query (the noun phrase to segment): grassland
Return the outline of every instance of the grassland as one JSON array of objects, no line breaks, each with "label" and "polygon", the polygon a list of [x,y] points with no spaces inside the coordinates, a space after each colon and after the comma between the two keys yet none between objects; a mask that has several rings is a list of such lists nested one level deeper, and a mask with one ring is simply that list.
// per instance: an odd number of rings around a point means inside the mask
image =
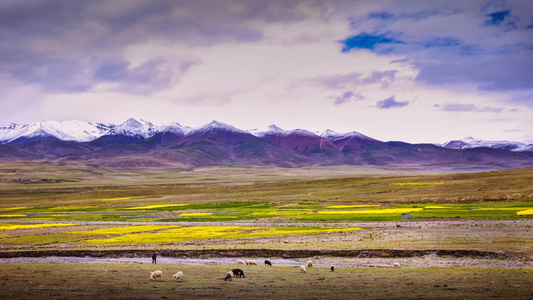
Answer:
[{"label": "grassland", "polygon": [[[291,267],[273,267],[243,266],[246,278],[235,278],[231,281],[223,281],[223,275],[235,266],[157,265],[164,273],[161,281],[150,281],[148,272],[155,270],[152,265],[134,264],[3,264],[0,273],[0,298],[5,299],[173,299],[279,299],[529,299],[533,293],[533,272],[524,270],[447,268],[405,269],[340,268],[331,273],[328,268],[309,268],[307,274],[300,273],[299,269]],[[179,270],[185,273],[184,282],[178,283],[171,281],[171,276]]]},{"label": "grassland", "polygon": [[[0,251],[95,249],[112,252],[119,249],[160,250],[211,250],[267,249],[290,250],[361,250],[368,249],[435,250],[469,250],[493,252],[533,259],[533,168],[476,173],[448,173],[428,172],[421,169],[370,169],[346,167],[289,169],[226,167],[190,170],[172,169],[116,170],[73,165],[24,163],[0,164]],[[238,294],[246,298],[324,298],[329,291],[340,291],[330,298],[346,299],[363,298],[507,298],[526,299],[531,293],[531,269],[468,269],[458,268],[400,269],[390,276],[391,270],[348,268],[332,273],[318,267],[306,274],[299,274],[298,270],[287,267],[249,269],[250,278],[229,283],[220,280],[228,266],[180,266],[190,278],[181,285],[168,281],[176,266],[161,265],[168,276],[163,283],[148,282],[147,273],[152,267],[144,265],[92,265],[3,264],[0,276],[0,297],[16,299],[30,298],[25,288],[41,298],[94,298],[113,292],[121,298],[140,299],[182,296],[188,299],[225,298]],[[253,278],[253,288],[246,281]],[[316,287],[317,291],[309,291],[309,287]]]}]

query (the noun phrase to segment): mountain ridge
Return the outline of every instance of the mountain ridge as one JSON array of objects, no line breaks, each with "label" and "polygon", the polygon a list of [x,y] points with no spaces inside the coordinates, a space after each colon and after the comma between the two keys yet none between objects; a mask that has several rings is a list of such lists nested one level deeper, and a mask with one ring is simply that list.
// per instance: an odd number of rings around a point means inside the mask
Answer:
[{"label": "mountain ridge", "polygon": [[[533,151],[515,152],[505,148],[475,147],[467,147],[467,143],[477,144],[471,139],[446,145],[424,144],[412,144],[399,141],[383,142],[354,131],[346,133],[337,133],[329,129],[320,135],[303,129],[284,130],[272,124],[267,131],[246,131],[218,121],[213,121],[194,129],[174,123],[168,126],[158,126],[143,120],[129,119],[120,125],[95,123],[86,124],[50,122],[33,126],[31,131],[28,125],[14,124],[0,129],[0,136],[9,142],[0,143],[0,161],[29,160],[43,160],[55,162],[79,161],[89,165],[123,168],[156,167],[169,166],[184,168],[227,165],[295,167],[348,165],[355,166],[468,166],[474,168],[499,169],[529,167],[533,166]],[[82,141],[68,141],[60,138],[71,138],[82,136]],[[76,134],[71,130],[77,126],[82,129],[82,134]],[[97,137],[87,141],[89,133]],[[525,149],[522,145],[514,145],[513,150],[519,146]],[[66,128],[66,132],[60,132],[61,128]],[[463,148],[453,150],[452,146]],[[500,147],[502,143],[493,143]],[[10,134],[8,130],[16,130]]]},{"label": "mountain ridge", "polygon": [[[107,123],[94,123],[75,120],[59,121],[50,120],[27,124],[19,124],[13,123],[8,126],[0,127],[0,144],[21,143],[34,140],[36,138],[54,137],[61,141],[80,142],[89,142],[107,135],[121,135],[133,137],[140,139],[147,139],[161,132],[171,132],[185,135],[213,129],[249,133],[260,138],[266,135],[274,135],[287,136],[292,134],[312,136],[319,136],[330,142],[351,138],[376,142],[382,142],[355,131],[339,133],[329,129],[320,134],[303,129],[297,129],[285,130],[273,124],[269,126],[266,131],[252,130],[243,130],[228,124],[214,120],[197,128],[188,127],[175,122],[168,125],[156,125],[142,119],[130,118],[118,125]],[[434,145],[450,149],[468,149],[482,147],[501,149],[517,152],[533,152],[533,144],[511,141],[489,141],[468,137],[458,140],[452,140]],[[401,141],[393,141],[400,143],[406,143]],[[16,142],[20,137],[21,141]]]}]

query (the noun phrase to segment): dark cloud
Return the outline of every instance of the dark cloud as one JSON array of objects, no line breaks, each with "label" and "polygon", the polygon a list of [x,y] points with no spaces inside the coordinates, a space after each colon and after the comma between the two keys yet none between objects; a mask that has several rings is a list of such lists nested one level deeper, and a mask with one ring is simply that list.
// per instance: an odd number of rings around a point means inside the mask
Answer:
[{"label": "dark cloud", "polygon": [[23,82],[42,85],[45,90],[65,93],[85,91],[102,82],[144,85],[162,88],[170,80],[172,71],[185,73],[199,61],[188,57],[171,71],[171,66],[155,58],[136,68],[130,68],[131,62],[124,60],[124,54],[128,47],[154,40],[188,46],[207,46],[219,43],[248,43],[263,39],[261,31],[249,25],[248,21],[261,22],[292,22],[305,17],[294,9],[301,1],[211,1],[183,0],[179,1],[161,0],[142,0],[130,1],[126,4],[120,1],[108,0],[81,1],[61,0],[41,1],[37,0],[0,0],[0,72]]},{"label": "dark cloud", "polygon": [[524,50],[517,53],[505,55],[484,55],[463,57],[455,56],[448,54],[435,55],[433,60],[426,59],[413,61],[413,64],[419,69],[418,80],[435,85],[455,84],[474,83],[480,90],[506,91],[521,90],[529,90],[533,88],[533,51],[529,50]]},{"label": "dark cloud", "polygon": [[[518,5],[522,10],[506,8],[503,4],[484,2],[474,6],[464,5],[442,5],[441,10],[436,10],[435,4],[431,10],[422,1],[418,7],[413,5],[401,7],[392,6],[387,10],[381,8],[362,17],[350,20],[350,26],[355,31],[372,32],[372,34],[362,33],[347,38],[340,42],[344,44],[343,52],[349,52],[353,49],[368,49],[379,54],[394,54],[406,57],[390,63],[409,63],[419,70],[417,80],[428,84],[440,86],[447,85],[471,85],[480,89],[507,93],[512,91],[514,101],[533,105],[532,98],[516,96],[533,90],[533,32],[527,27],[531,22],[527,15],[521,11],[533,8],[532,4],[525,2]],[[450,31],[441,30],[432,36],[432,32],[424,29],[424,23],[434,27],[439,22],[445,25],[444,20],[466,20],[468,16],[479,21],[473,31],[461,32],[460,23],[450,24]],[[491,8],[491,13],[487,12]]]},{"label": "dark cloud", "polygon": [[381,109],[387,109],[397,107],[403,107],[408,105],[410,103],[407,101],[403,101],[399,102],[395,100],[395,97],[389,97],[389,98],[382,100],[381,100],[376,103],[376,107],[380,108]]}]

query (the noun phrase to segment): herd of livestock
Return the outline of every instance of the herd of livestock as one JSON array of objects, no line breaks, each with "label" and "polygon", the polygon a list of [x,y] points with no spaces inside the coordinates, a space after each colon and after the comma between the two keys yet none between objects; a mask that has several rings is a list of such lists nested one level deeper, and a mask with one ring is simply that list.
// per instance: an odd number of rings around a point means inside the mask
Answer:
[{"label": "herd of livestock", "polygon": [[[236,277],[245,278],[244,270],[236,268],[227,272],[224,278],[225,281],[231,280]],[[157,278],[162,278],[163,273],[161,270],[157,270],[150,273],[150,280],[157,280]],[[178,271],[177,273],[172,276],[172,279],[177,282],[182,282],[184,275],[182,271]],[[301,265],[300,270],[301,272],[306,273],[308,268],[313,266],[313,261],[307,261],[307,264]],[[238,260],[237,263],[239,265],[258,265],[254,260],[247,260],[246,262],[243,260]],[[264,263],[265,266],[272,266],[271,260],[265,260]],[[392,266],[395,268],[401,268],[401,266],[398,262],[394,262]],[[335,266],[331,264],[330,269],[332,272],[335,270]]]}]

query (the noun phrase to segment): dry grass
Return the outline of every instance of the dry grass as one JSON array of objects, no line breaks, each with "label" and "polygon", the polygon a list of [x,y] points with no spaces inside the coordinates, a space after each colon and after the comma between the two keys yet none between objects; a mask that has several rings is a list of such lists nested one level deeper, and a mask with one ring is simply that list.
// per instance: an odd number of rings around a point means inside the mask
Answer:
[{"label": "dry grass", "polygon": [[[224,274],[236,266],[151,265],[144,264],[3,264],[0,273],[0,298],[5,299],[173,299],[260,299],[438,299],[529,299],[533,293],[533,272],[525,270],[445,268],[411,269],[337,268],[333,273],[327,268],[316,267],[309,268],[307,273],[303,274],[295,267],[281,267],[241,266],[247,278],[235,278],[231,281],[223,281]],[[163,271],[163,278],[159,281],[149,281],[149,272],[158,269]],[[184,281],[180,283],[173,282],[170,277],[179,270],[184,271]]]}]

